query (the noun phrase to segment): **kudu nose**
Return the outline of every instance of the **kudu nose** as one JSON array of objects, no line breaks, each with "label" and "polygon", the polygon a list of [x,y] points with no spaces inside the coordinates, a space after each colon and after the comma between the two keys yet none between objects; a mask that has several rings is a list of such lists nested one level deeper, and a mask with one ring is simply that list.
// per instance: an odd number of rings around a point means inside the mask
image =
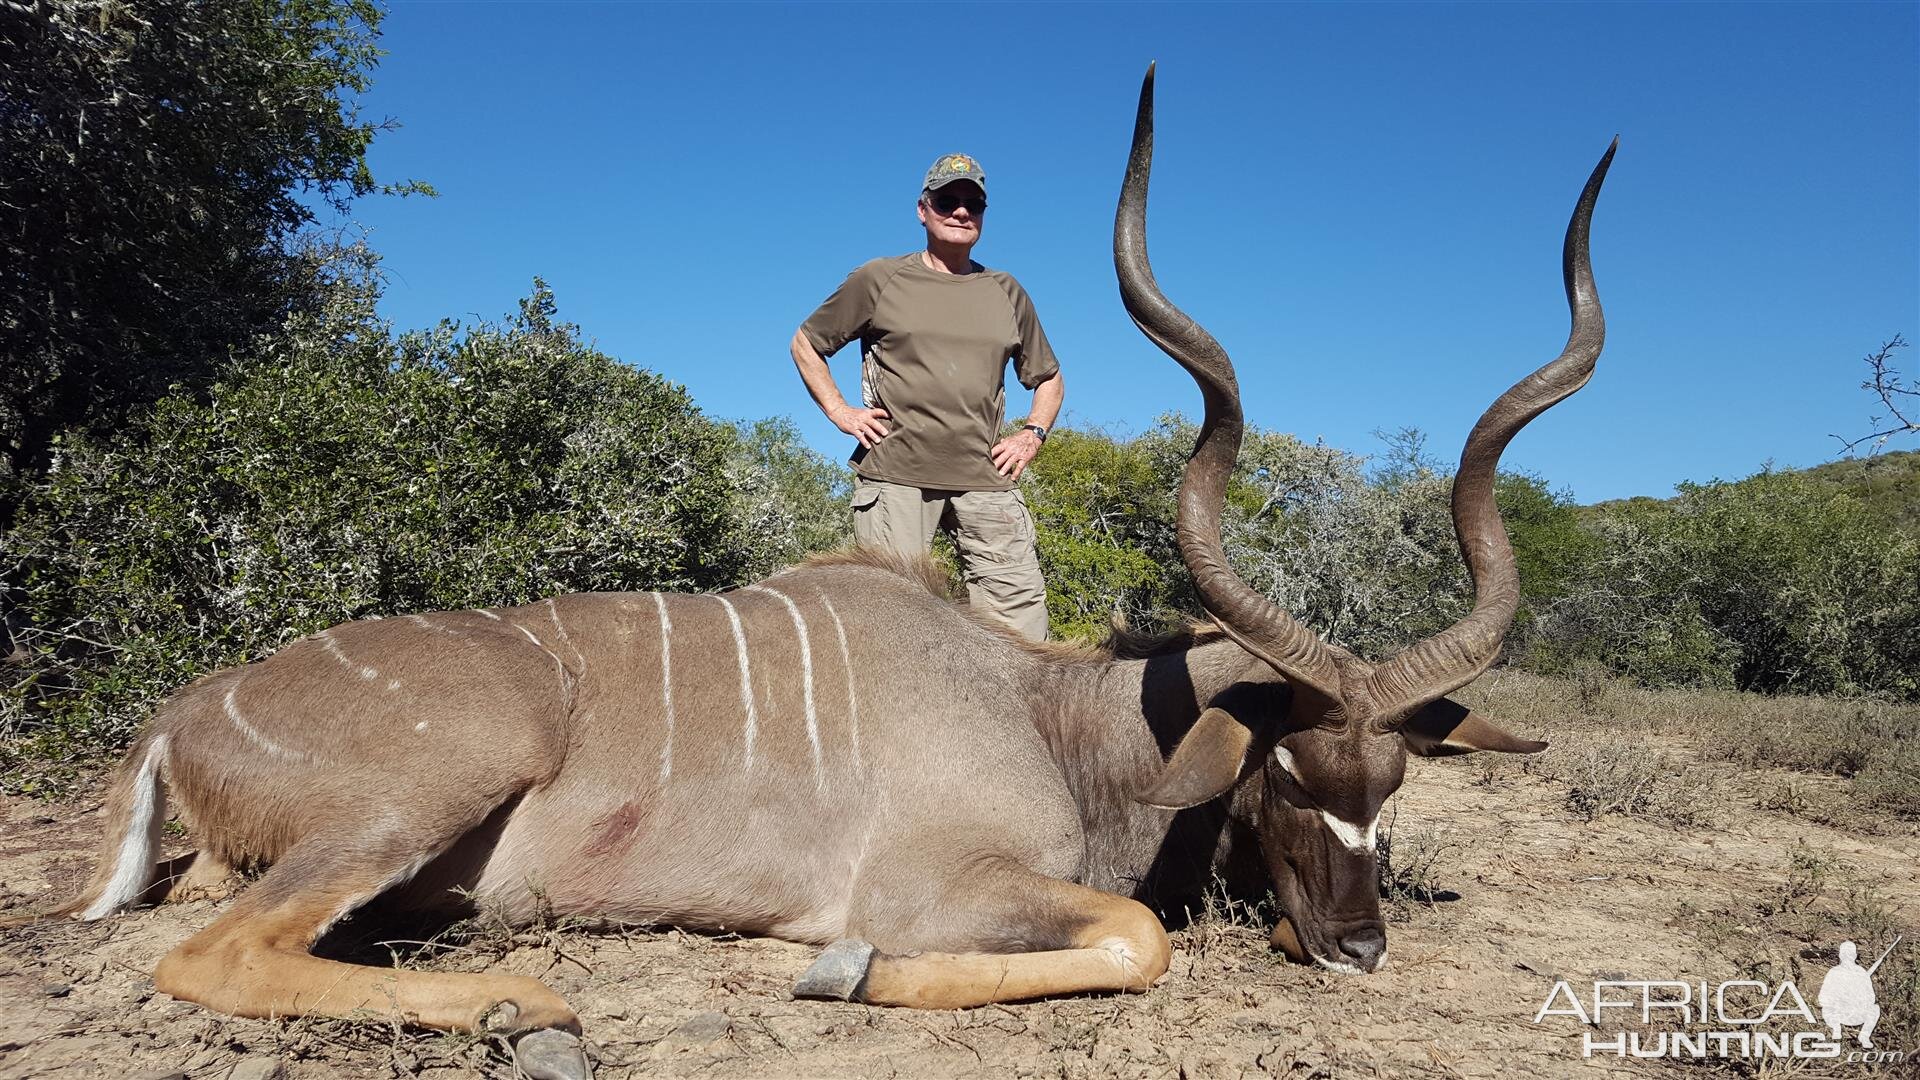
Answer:
[{"label": "kudu nose", "polygon": [[1383,930],[1369,927],[1358,930],[1341,938],[1339,944],[1341,951],[1353,960],[1355,965],[1368,972],[1375,970],[1383,959],[1387,944]]}]

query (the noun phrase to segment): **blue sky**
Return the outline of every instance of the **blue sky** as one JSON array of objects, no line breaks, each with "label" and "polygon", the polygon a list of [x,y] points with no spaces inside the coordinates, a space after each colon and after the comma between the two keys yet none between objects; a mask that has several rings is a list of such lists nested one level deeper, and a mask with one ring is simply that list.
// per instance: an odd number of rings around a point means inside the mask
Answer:
[{"label": "blue sky", "polygon": [[[1253,421],[1365,454],[1382,449],[1372,432],[1418,426],[1448,460],[1479,413],[1505,386],[1557,353],[1567,332],[1557,256],[1566,219],[1586,174],[1616,132],[1623,143],[1595,219],[1593,250],[1610,336],[1593,383],[1526,429],[1504,459],[1588,500],[1670,492],[1672,484],[1832,460],[1835,433],[1863,433],[1874,410],[1860,358],[1892,334],[1920,335],[1920,4],[1877,4],[850,5],[395,2],[384,24],[386,56],[362,110],[401,122],[371,153],[378,177],[432,182],[440,199],[366,199],[354,210],[391,275],[383,311],[401,327],[505,314],[539,274],[554,286],[562,313],[607,352],[685,384],[711,414],[737,419],[790,414],[813,446],[840,457],[848,443],[811,405],[786,353],[792,331],[857,263],[924,243],[911,208],[923,170],[941,152],[973,153],[988,171],[992,205],[976,259],[1016,274],[1032,295],[1067,376],[1067,425],[1138,433],[1166,410],[1198,411],[1192,381],[1134,330],[1118,301],[1110,255],[1112,219],[1141,74],[1158,60],[1158,138],[1148,235],[1160,284],[1234,356]],[[856,347],[832,360],[842,386],[857,396]]]}]

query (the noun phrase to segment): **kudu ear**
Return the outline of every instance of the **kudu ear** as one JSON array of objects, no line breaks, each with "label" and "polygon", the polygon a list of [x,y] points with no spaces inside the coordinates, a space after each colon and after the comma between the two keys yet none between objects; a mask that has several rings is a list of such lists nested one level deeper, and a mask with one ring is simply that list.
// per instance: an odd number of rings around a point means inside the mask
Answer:
[{"label": "kudu ear", "polygon": [[1546,742],[1523,739],[1508,732],[1490,720],[1447,698],[1441,698],[1421,708],[1400,729],[1410,753],[1426,757],[1450,756],[1479,751],[1525,754],[1537,753],[1547,748]]},{"label": "kudu ear", "polygon": [[1217,706],[1207,708],[1176,748],[1159,776],[1146,791],[1135,796],[1137,802],[1166,809],[1182,809],[1202,804],[1230,790],[1259,760],[1266,751],[1256,747],[1256,732],[1226,709]]}]

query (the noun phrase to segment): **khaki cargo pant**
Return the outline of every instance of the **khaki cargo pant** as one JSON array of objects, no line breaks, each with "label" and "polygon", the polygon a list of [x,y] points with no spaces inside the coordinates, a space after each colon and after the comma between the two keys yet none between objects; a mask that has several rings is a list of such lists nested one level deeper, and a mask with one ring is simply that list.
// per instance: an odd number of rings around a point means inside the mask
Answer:
[{"label": "khaki cargo pant", "polygon": [[1045,589],[1035,547],[1034,527],[1022,494],[1016,489],[1004,491],[956,491],[921,488],[856,477],[853,499],[854,537],[857,544],[910,555],[927,554],[935,529],[948,529],[960,556],[970,606],[1032,640],[1046,640],[1048,626]]}]

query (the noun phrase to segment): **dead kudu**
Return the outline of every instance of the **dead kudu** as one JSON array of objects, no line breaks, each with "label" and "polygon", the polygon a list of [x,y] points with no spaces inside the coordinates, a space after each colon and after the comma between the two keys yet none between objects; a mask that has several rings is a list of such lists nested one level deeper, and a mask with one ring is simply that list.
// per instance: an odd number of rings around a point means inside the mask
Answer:
[{"label": "dead kudu", "polygon": [[[1491,665],[1517,607],[1517,570],[1492,494],[1498,455],[1525,422],[1586,383],[1604,334],[1587,253],[1588,221],[1613,149],[1589,178],[1567,231],[1563,263],[1574,326],[1565,353],[1500,396],[1468,436],[1452,498],[1455,528],[1477,592],[1470,615],[1378,665],[1324,642],[1241,581],[1227,565],[1219,536],[1223,494],[1244,426],[1232,366],[1218,344],[1159,293],[1145,258],[1145,214],[1152,139],[1152,72],[1147,73],[1114,236],[1124,304],[1144,333],[1198,380],[1205,418],[1180,488],[1178,543],[1218,629],[1139,650],[1027,645],[983,624],[929,587],[929,571],[860,552],[815,559],[760,584],[722,595],[581,594],[512,609],[417,615],[344,624],[291,645],[268,660],[205,677],[170,699],[132,750],[111,790],[100,868],[81,896],[55,913],[99,920],[143,898],[218,884],[237,866],[269,866],[214,923],[161,959],[154,979],[163,992],[241,1016],[394,1015],[429,1027],[504,1031],[528,1073],[577,1079],[587,1074],[569,1004],[534,978],[374,969],[317,957],[309,949],[332,923],[374,898],[425,909],[466,895],[524,918],[546,911],[761,934],[829,946],[795,993],[945,1009],[1083,991],[1144,990],[1168,969],[1169,938],[1147,903],[1176,903],[1214,873],[1266,875],[1284,910],[1273,942],[1295,958],[1347,973],[1376,970],[1387,954],[1376,883],[1374,823],[1413,754],[1540,751],[1445,698]],[[170,790],[200,845],[184,875],[155,863]]]}]

